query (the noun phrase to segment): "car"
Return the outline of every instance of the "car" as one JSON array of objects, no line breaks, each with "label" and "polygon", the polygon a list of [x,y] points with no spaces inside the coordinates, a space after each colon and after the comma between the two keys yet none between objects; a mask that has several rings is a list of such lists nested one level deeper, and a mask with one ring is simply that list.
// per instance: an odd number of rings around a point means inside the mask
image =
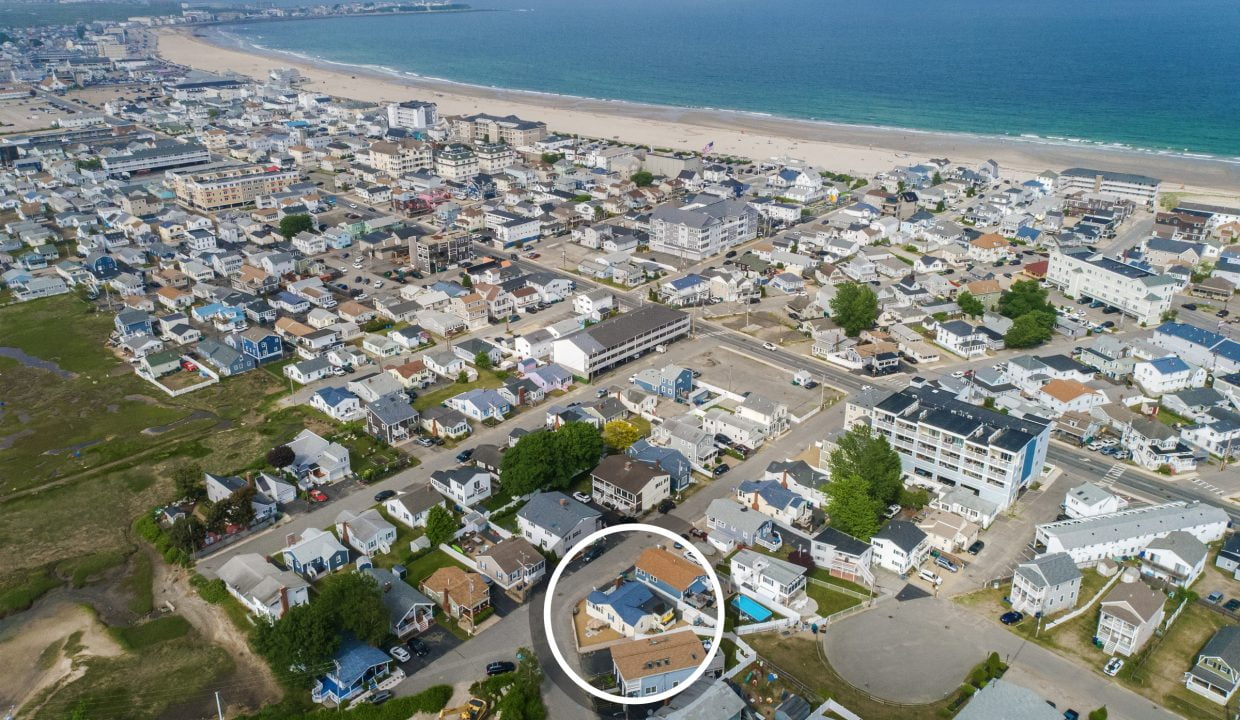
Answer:
[{"label": "car", "polygon": [[965,371],[958,370],[951,373],[951,377],[958,379],[965,378]]},{"label": "car", "polygon": [[1111,658],[1104,667],[1103,672],[1109,676],[1114,677],[1124,665],[1124,660],[1116,656]]},{"label": "car", "polygon": [[323,491],[316,488],[317,489],[311,489],[308,493],[309,501],[316,503],[322,503],[328,501],[328,496]]},{"label": "car", "polygon": [[383,690],[369,696],[367,701],[371,704],[376,705],[380,705],[391,699],[394,696],[391,690]]},{"label": "car", "polygon": [[1186,310],[1192,311],[1196,311],[1199,307],[1193,303],[1185,303],[1182,307]]},{"label": "car", "polygon": [[1117,307],[1109,306],[1103,309],[1103,314],[1118,314],[1120,311]]},{"label": "car", "polygon": [[1223,607],[1230,612],[1234,613],[1240,610],[1240,599],[1232,598],[1225,603]]},{"label": "car", "polygon": [[1218,591],[1214,591],[1209,594],[1206,599],[1207,602],[1213,604],[1217,604],[1221,601],[1223,597],[1222,593]]},{"label": "car", "polygon": [[389,490],[383,490],[379,492],[374,495],[374,502],[382,502],[386,500],[396,496],[396,491],[388,489]]},{"label": "car", "polygon": [[486,665],[486,675],[493,676],[515,671],[516,667],[515,663],[508,661],[495,661]]},{"label": "car", "polygon": [[1073,709],[1067,709],[1063,714],[1064,720],[1079,720],[1080,716],[1078,712]]},{"label": "car", "polygon": [[406,662],[411,659],[411,654],[403,647],[398,645],[392,647],[389,651],[390,655],[399,662]]},{"label": "car", "polygon": [[580,491],[576,491],[572,493],[572,497],[579,502],[584,503],[588,503],[592,500],[590,496]]},{"label": "car", "polygon": [[731,250],[724,254],[726,258],[731,258],[736,257],[737,253],[737,251],[735,250]]},{"label": "car", "polygon": [[534,252],[530,252],[532,253],[528,253],[526,257],[532,259],[537,259],[540,257],[540,253]]},{"label": "car", "polygon": [[661,514],[667,514],[676,508],[676,504],[672,499],[665,498],[658,503],[657,508]]},{"label": "car", "polygon": [[469,448],[463,450],[456,455],[456,460],[461,463],[467,462],[471,457],[473,452],[473,448]]},{"label": "car", "polygon": [[1016,611],[1009,611],[1000,616],[1001,623],[1008,625],[1014,625],[1020,623],[1024,618],[1023,613]]},{"label": "car", "polygon": [[763,348],[769,351],[773,351],[777,350],[777,346],[771,342],[763,342]]},{"label": "car", "polygon": [[354,277],[354,281],[355,283],[359,283],[363,282],[363,277],[359,275],[358,275]]},{"label": "car", "polygon": [[944,556],[940,555],[935,560],[935,564],[953,573],[960,571],[960,566],[952,560]]},{"label": "car", "polygon": [[716,466],[713,470],[713,474],[717,477],[727,473],[730,469],[730,466],[725,463]]},{"label": "car", "polygon": [[428,654],[430,650],[426,643],[419,638],[412,638],[407,644],[409,651],[414,655],[418,657],[422,657]]},{"label": "car", "polygon": [[346,372],[343,367],[333,367],[330,372],[332,376],[336,377],[340,377],[345,376]]},{"label": "car", "polygon": [[600,543],[596,543],[588,548],[582,555],[582,562],[587,563],[591,562],[601,556],[605,550],[605,546]]},{"label": "car", "polygon": [[373,282],[373,286],[375,289],[379,289],[383,287],[384,285],[384,281],[378,279]]},{"label": "car", "polygon": [[416,442],[423,447],[431,447],[435,445],[434,439],[426,437],[419,437]]},{"label": "car", "polygon": [[1223,318],[1228,317],[1230,313],[1227,309],[1222,309],[1216,313],[1216,317]]},{"label": "car", "polygon": [[972,555],[978,555],[985,546],[984,541],[978,540],[973,543],[967,548],[967,552]]},{"label": "car", "polygon": [[902,508],[899,504],[890,504],[886,509],[884,513],[884,517],[888,519],[894,518],[900,512]]}]

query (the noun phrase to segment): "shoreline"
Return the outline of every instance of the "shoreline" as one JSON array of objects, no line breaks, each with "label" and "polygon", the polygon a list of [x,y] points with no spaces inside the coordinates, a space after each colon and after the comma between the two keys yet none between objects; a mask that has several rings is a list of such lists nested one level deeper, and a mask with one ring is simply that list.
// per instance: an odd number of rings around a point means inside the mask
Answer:
[{"label": "shoreline", "polygon": [[273,67],[295,67],[310,79],[301,87],[371,103],[406,100],[419,93],[438,103],[442,115],[479,113],[510,114],[546,122],[550,131],[678,149],[698,151],[714,141],[714,154],[744,156],[756,161],[775,156],[792,156],[831,171],[870,175],[931,157],[947,157],[953,162],[974,166],[993,157],[1002,169],[1025,179],[1044,171],[1079,166],[1154,176],[1164,180],[1164,192],[1185,192],[1207,201],[1228,202],[1240,197],[1240,161],[1040,138],[981,135],[834,123],[735,110],[676,107],[490,87],[421,76],[388,68],[356,65],[258,47],[216,29],[206,36],[183,28],[158,30],[159,55],[172,62],[208,72],[233,72],[261,78]]}]

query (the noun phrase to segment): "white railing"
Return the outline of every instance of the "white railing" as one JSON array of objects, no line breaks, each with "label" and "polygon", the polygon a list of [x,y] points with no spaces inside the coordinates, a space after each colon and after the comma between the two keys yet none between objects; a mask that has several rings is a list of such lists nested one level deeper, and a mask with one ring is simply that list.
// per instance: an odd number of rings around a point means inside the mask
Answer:
[{"label": "white railing", "polygon": [[1045,625],[1044,629],[1048,631],[1082,614],[1091,608],[1120,578],[1125,570],[1122,567],[1097,593],[1084,604],[1070,612]]},{"label": "white railing", "polygon": [[779,618],[774,620],[759,623],[755,623],[736,627],[734,632],[739,635],[767,632],[797,625],[800,623],[800,619],[784,618]]}]

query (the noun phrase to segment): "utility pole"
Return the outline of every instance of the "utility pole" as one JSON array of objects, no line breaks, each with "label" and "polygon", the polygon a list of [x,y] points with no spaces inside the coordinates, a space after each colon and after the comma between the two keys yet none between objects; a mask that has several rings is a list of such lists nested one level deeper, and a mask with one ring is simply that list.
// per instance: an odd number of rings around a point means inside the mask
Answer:
[{"label": "utility pole", "polygon": [[222,708],[219,691],[215,691],[215,698],[217,706],[218,720],[224,720],[224,716],[222,710]]}]

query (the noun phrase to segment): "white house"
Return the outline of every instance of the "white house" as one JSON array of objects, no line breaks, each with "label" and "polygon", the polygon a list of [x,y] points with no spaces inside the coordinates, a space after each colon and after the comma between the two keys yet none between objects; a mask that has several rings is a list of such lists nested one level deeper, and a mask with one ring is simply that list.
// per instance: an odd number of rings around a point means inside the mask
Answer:
[{"label": "white house", "polygon": [[1166,595],[1140,582],[1120,582],[1114,586],[1100,602],[1100,613],[1095,635],[1102,644],[1102,651],[1108,655],[1121,655],[1130,657],[1139,651],[1152,636],[1163,620]]},{"label": "white house", "polygon": [[461,466],[447,470],[439,470],[432,472],[430,477],[432,486],[439,492],[463,507],[469,507],[490,497],[492,490],[492,479],[489,472],[473,467]]},{"label": "white house", "polygon": [[397,534],[396,527],[389,522],[374,508],[369,508],[358,514],[343,509],[337,516],[335,522],[336,532],[342,542],[365,555],[370,556],[389,552],[396,540]]},{"label": "white house", "polygon": [[315,484],[325,484],[339,481],[352,474],[348,448],[338,443],[328,441],[307,428],[298,434],[287,446],[294,452],[294,460],[289,467],[296,475],[299,481]]},{"label": "white house", "polygon": [[1205,385],[1207,372],[1202,368],[1193,366],[1176,356],[1168,356],[1137,363],[1133,366],[1133,380],[1147,395],[1158,396]]},{"label": "white house", "polygon": [[1040,556],[1016,567],[1009,596],[1013,610],[1032,615],[1040,613],[1044,616],[1074,608],[1077,602],[1083,576],[1070,555],[1060,552]]},{"label": "white house", "polygon": [[1039,525],[1035,528],[1034,549],[1039,553],[1067,552],[1078,566],[1092,566],[1104,559],[1138,556],[1152,541],[1179,530],[1189,533],[1203,543],[1211,543],[1222,538],[1230,520],[1229,515],[1219,507],[1199,502],[1176,501],[1167,503],[1123,510],[1113,513],[1086,518],[1065,520]]},{"label": "white house", "polygon": [[436,506],[444,506],[444,497],[428,486],[420,485],[418,486],[409,486],[384,502],[385,509],[390,516],[401,523],[410,527],[424,527],[431,509]]},{"label": "white house", "polygon": [[899,520],[890,522],[871,538],[871,544],[873,548],[873,562],[881,567],[898,574],[907,574],[920,565],[929,555],[930,547],[926,533],[911,523]]},{"label": "white house", "polygon": [[805,602],[806,569],[807,568],[745,548],[732,555],[730,563],[730,575],[732,580],[744,594],[757,596],[760,600],[765,599],[786,607],[797,608]]},{"label": "white house", "polygon": [[1128,504],[1119,497],[1093,482],[1087,482],[1069,490],[1065,497],[1063,508],[1064,514],[1069,518],[1087,518],[1117,512]]},{"label": "white house", "polygon": [[1141,571],[1144,576],[1154,577],[1177,586],[1188,587],[1199,577],[1204,568],[1208,553],[1206,545],[1189,533],[1182,531],[1174,531],[1149,543],[1141,554]]},{"label": "white house", "polygon": [[243,553],[230,558],[218,571],[218,576],[224,583],[227,590],[253,614],[269,623],[279,620],[289,608],[309,603],[309,583],[294,572],[279,569],[257,553]]}]

